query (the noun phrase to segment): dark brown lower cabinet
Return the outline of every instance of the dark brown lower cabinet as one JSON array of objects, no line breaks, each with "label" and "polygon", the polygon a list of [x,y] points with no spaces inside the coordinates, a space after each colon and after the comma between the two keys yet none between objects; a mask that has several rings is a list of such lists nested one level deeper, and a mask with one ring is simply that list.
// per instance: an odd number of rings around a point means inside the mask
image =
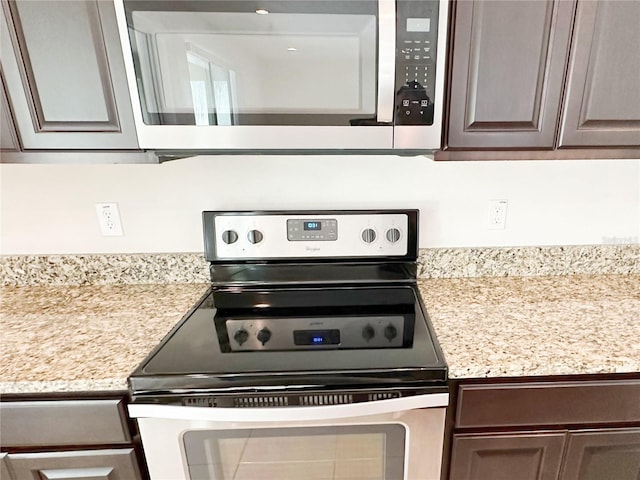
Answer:
[{"label": "dark brown lower cabinet", "polygon": [[640,429],[626,429],[597,430],[555,433],[532,432],[480,435],[455,435],[453,443],[453,454],[451,462],[450,479],[456,480],[640,480]]},{"label": "dark brown lower cabinet", "polygon": [[480,381],[460,382],[456,387],[457,394],[448,475],[449,480],[640,480],[640,378],[627,376],[617,380],[604,379],[559,381],[539,379],[484,383]]},{"label": "dark brown lower cabinet", "polygon": [[556,480],[559,474],[565,437],[565,433],[516,433],[514,434],[480,435],[458,435],[454,437],[453,453],[450,479],[465,480]]},{"label": "dark brown lower cabinet", "polygon": [[147,478],[140,453],[137,432],[126,415],[126,392],[98,395],[81,393],[58,396],[37,395],[33,397],[11,396],[0,401],[0,475],[0,480],[138,480]]},{"label": "dark brown lower cabinet", "polygon": [[635,429],[620,429],[573,432],[568,435],[566,453],[561,480],[640,480],[640,428]]}]

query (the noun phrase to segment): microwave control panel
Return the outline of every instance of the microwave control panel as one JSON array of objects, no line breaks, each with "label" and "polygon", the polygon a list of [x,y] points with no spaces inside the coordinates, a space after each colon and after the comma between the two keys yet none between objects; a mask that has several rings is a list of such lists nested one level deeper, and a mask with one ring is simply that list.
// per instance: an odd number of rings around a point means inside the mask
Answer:
[{"label": "microwave control panel", "polygon": [[393,122],[397,125],[432,125],[434,120],[434,113],[438,24],[439,1],[424,1],[398,0],[397,5],[397,18],[396,33],[397,37],[396,66],[396,79],[395,118]]}]

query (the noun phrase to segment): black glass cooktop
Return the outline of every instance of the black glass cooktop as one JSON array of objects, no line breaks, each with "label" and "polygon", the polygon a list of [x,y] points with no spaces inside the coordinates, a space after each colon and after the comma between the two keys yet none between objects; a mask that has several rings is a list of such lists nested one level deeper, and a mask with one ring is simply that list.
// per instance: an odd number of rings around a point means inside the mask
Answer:
[{"label": "black glass cooktop", "polygon": [[415,285],[398,286],[320,287],[293,288],[289,287],[212,288],[132,374],[129,378],[132,395],[179,391],[192,393],[234,390],[305,389],[324,389],[366,386],[415,386],[446,383],[446,365],[426,313],[421,303]]}]

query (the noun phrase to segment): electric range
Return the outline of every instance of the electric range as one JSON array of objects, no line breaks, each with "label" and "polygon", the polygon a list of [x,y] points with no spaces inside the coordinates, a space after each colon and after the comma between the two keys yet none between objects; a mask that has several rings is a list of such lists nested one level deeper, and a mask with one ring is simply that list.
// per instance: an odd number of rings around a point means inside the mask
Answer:
[{"label": "electric range", "polygon": [[210,264],[211,286],[203,296],[128,378],[133,403],[213,407],[275,407],[344,404],[447,392],[447,366],[417,286],[418,210],[324,210],[320,211],[208,211],[203,213],[205,255]]}]

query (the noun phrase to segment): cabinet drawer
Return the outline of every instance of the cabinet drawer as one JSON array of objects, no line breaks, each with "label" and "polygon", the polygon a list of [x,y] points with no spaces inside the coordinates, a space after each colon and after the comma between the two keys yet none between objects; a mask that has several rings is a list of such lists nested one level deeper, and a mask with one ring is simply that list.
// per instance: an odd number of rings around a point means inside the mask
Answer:
[{"label": "cabinet drawer", "polygon": [[60,452],[31,453],[23,454],[8,454],[9,469],[15,474],[15,479],[26,479],[35,478],[47,480],[138,480],[142,478],[137,463],[135,454],[133,449],[115,449],[111,450],[95,450]]},{"label": "cabinet drawer", "polygon": [[640,380],[627,381],[522,383],[481,385],[460,385],[455,428],[503,427],[567,425],[578,424],[583,425],[609,423],[627,423],[640,422]]},{"label": "cabinet drawer", "polygon": [[108,400],[71,400],[49,401],[21,401],[0,403],[0,438],[3,446],[22,447],[82,445],[123,444],[132,442],[124,413],[123,399],[110,399]]}]

